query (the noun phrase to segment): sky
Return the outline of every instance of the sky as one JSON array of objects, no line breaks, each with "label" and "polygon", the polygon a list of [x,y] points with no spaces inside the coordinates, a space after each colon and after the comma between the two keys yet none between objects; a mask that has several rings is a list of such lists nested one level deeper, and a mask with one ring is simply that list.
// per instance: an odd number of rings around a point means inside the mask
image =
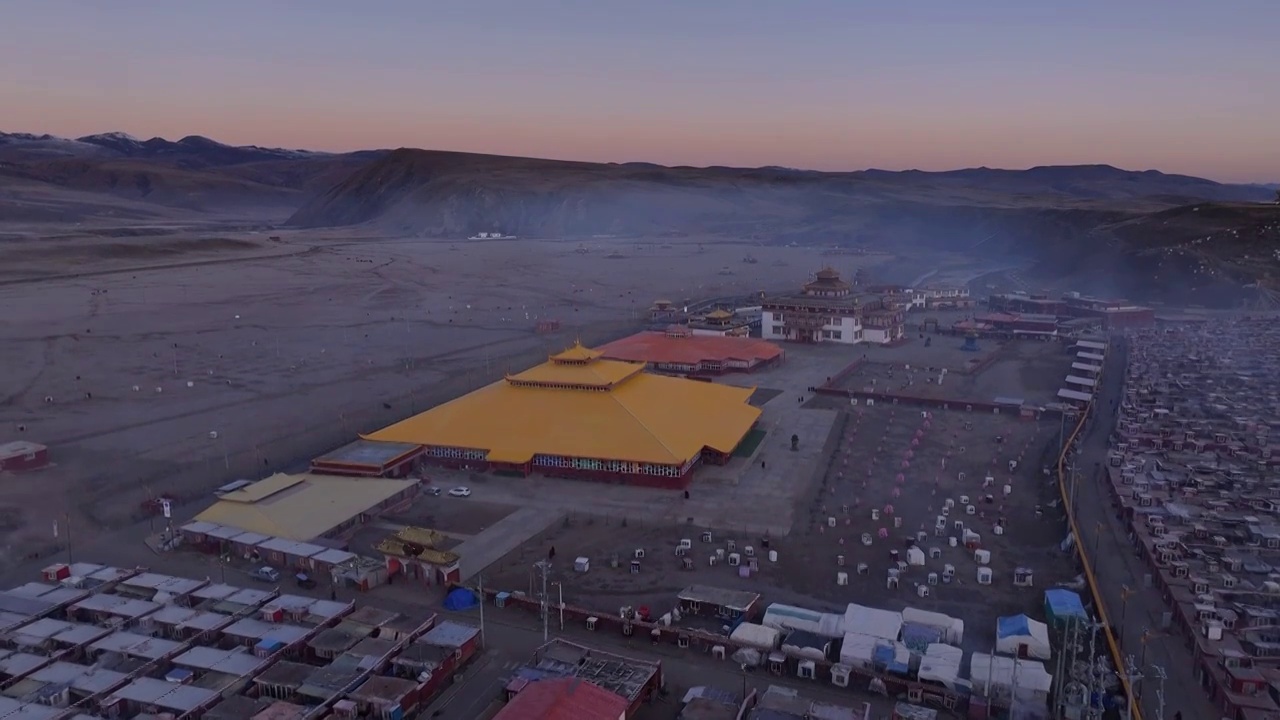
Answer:
[{"label": "sky", "polygon": [[1280,0],[776,0],[342,0],[109,0],[4,0],[0,44],[0,131],[78,135],[119,130],[141,137],[203,135],[225,142],[336,151],[401,146],[586,160],[696,165],[785,166],[827,170],[992,167],[1104,163],[1130,169],[1160,169],[1234,182],[1280,182]]}]

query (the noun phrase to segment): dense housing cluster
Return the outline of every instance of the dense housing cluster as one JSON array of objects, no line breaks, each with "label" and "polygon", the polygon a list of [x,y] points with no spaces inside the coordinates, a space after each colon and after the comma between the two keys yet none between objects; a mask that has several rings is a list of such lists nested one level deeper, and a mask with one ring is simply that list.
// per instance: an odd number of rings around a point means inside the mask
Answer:
[{"label": "dense housing cluster", "polygon": [[412,618],[379,609],[285,593],[273,588],[251,588],[82,562],[52,565],[43,571],[41,579],[0,593],[0,681],[6,689],[0,699],[0,716],[39,720],[80,720],[166,718],[177,720],[292,720],[365,716],[391,718],[412,716],[448,684],[479,648],[479,629],[451,621],[437,621],[435,614]]},{"label": "dense housing cluster", "polygon": [[1103,478],[1116,509],[1130,526],[1130,538],[1168,605],[1163,627],[1150,630],[1180,635],[1194,655],[1196,676],[1225,717],[1254,719],[1280,712],[1280,673],[1274,664],[1280,653],[1280,517],[1276,478],[1280,463],[1280,402],[1275,363],[1280,354],[1280,332],[1269,319],[1243,320],[1131,333],[1125,393],[1113,446]]},{"label": "dense housing cluster", "polygon": [[1155,311],[1151,308],[1132,304],[1125,300],[1096,298],[1071,291],[1055,299],[1044,293],[1011,292],[992,294],[987,299],[988,312],[956,325],[955,330],[985,333],[1004,333],[1028,335],[1072,334],[1089,330],[1104,330],[1108,331],[1147,327],[1155,323]]}]

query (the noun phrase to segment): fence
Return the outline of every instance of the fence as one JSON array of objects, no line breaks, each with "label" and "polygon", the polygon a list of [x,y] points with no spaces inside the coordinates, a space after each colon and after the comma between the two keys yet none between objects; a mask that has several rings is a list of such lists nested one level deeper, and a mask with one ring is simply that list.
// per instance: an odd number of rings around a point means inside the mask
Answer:
[{"label": "fence", "polygon": [[1142,720],[1141,708],[1136,704],[1136,696],[1125,668],[1127,667],[1122,650],[1114,634],[1107,614],[1106,605],[1098,584],[1090,559],[1085,551],[1085,544],[1072,507],[1066,471],[1066,465],[1075,443],[1085,429],[1093,410],[1092,400],[1081,415],[1072,432],[1066,439],[1057,459],[1056,468],[1059,491],[1073,539],[1080,556],[1086,580],[1103,629],[1106,642],[1130,707],[1132,720]]}]

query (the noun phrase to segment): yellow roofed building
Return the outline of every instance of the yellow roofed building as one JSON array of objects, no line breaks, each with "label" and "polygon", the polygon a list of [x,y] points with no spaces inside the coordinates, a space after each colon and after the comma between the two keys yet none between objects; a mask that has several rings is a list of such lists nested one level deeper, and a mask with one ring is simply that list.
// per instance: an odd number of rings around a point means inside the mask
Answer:
[{"label": "yellow roofed building", "polygon": [[624,480],[661,487],[684,487],[699,460],[725,463],[759,418],[760,410],[747,402],[755,390],[644,373],[644,364],[603,359],[598,351],[576,344],[543,363],[367,436],[369,440],[412,443],[425,446],[425,459],[449,466],[511,471],[590,479]]},{"label": "yellow roofed building", "polygon": [[293,475],[279,473],[235,491],[222,494],[216,502],[197,516],[196,520],[236,528],[266,536],[299,541],[339,537],[368,518],[406,506],[417,494],[419,483],[413,480],[391,479],[362,479],[321,475],[309,473]]}]

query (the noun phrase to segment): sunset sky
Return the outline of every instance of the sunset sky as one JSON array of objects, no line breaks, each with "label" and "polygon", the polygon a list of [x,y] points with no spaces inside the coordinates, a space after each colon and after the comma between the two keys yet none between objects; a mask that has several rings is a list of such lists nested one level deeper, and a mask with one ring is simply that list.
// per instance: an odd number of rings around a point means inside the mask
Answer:
[{"label": "sunset sky", "polygon": [[141,137],[203,134],[224,142],[332,150],[403,146],[604,161],[649,161],[671,164],[778,165],[821,169],[1002,167],[1094,163],[1195,174],[1226,181],[1280,181],[1280,0],[897,0],[628,0],[218,0],[143,1],[4,0],[0,18],[0,131],[47,132],[68,137],[118,129]]}]

